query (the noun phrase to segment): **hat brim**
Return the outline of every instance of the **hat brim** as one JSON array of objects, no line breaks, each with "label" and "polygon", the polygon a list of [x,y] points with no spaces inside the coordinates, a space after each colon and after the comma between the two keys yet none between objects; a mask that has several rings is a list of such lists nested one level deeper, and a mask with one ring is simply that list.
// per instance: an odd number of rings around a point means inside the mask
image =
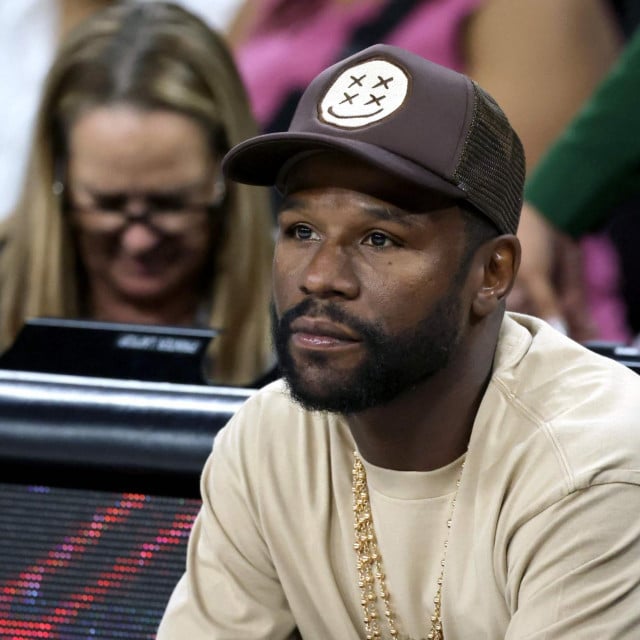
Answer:
[{"label": "hat brim", "polygon": [[376,168],[408,181],[420,187],[440,193],[456,199],[466,199],[466,194],[462,189],[422,166],[377,146],[350,138],[342,138],[314,133],[283,132],[263,135],[249,139],[232,148],[223,159],[222,168],[227,177],[240,183],[265,186],[276,185],[284,166],[298,155],[311,151],[328,150],[336,150],[360,159]]}]

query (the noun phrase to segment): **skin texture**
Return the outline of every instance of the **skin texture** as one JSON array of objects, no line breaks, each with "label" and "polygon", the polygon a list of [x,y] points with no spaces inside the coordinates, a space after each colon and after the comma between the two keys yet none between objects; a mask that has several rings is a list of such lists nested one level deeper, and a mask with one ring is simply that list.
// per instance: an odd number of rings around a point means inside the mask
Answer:
[{"label": "skin texture", "polygon": [[551,142],[556,138],[604,76],[620,52],[620,34],[607,2],[600,0],[535,0],[488,0],[470,19],[465,32],[464,48],[466,61],[464,70],[496,99],[521,139],[526,153],[528,171],[534,167]]},{"label": "skin texture", "polygon": [[489,378],[497,336],[504,309],[504,297],[511,287],[519,259],[519,244],[515,236],[499,236],[482,244],[472,255],[466,275],[456,283],[465,249],[464,217],[458,207],[352,159],[332,153],[322,153],[303,159],[293,166],[285,180],[287,195],[279,217],[279,229],[274,262],[274,299],[277,318],[302,304],[303,314],[294,321],[287,346],[296,373],[308,393],[322,396],[341,386],[348,386],[369,354],[357,326],[348,319],[377,327],[391,337],[410,334],[426,322],[436,326],[441,302],[454,291],[458,301],[448,322],[454,325],[448,358],[425,376],[414,381],[382,403],[347,415],[348,423],[364,457],[375,465],[404,470],[429,470],[449,463],[464,452],[482,394]]},{"label": "skin texture", "polygon": [[588,312],[586,296],[581,277],[582,267],[579,254],[573,251],[573,241],[563,234],[557,231],[534,206],[525,201],[523,205],[518,232],[522,247],[522,258],[514,288],[509,298],[509,308],[519,312],[537,315],[578,341],[597,339],[598,331]]},{"label": "skin texture", "polygon": [[209,262],[214,239],[212,223],[205,211],[190,215],[191,225],[183,232],[169,235],[161,233],[140,221],[132,222],[119,232],[111,233],[95,231],[87,222],[88,218],[74,208],[99,205],[112,196],[126,196],[126,211],[133,216],[143,214],[147,207],[146,198],[174,194],[189,202],[209,202],[213,196],[214,185],[219,169],[207,145],[207,139],[200,125],[184,115],[168,111],[144,111],[125,105],[94,108],[85,113],[71,126],[69,137],[68,195],[75,227],[78,250],[88,278],[90,316],[100,320],[124,322],[145,322],[169,324],[192,324],[201,295],[200,287],[201,277]]}]

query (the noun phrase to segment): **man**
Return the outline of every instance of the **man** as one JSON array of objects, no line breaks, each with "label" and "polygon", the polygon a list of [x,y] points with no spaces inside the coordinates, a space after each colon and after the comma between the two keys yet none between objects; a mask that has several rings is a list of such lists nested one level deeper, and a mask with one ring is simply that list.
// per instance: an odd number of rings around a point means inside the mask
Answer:
[{"label": "man", "polygon": [[218,436],[202,480],[204,503],[190,540],[186,573],[173,594],[159,631],[159,639],[286,638],[296,632],[305,639],[442,638],[449,640],[637,638],[640,630],[640,379],[621,365],[593,354],[532,317],[504,315],[505,302],[520,261],[516,233],[525,165],[520,142],[497,105],[472,80],[396,48],[377,44],[319,74],[303,95],[288,132],[253,138],[231,150],[225,161],[227,176],[246,183],[277,184],[283,195],[274,265],[274,339],[285,379],[257,393]]}]

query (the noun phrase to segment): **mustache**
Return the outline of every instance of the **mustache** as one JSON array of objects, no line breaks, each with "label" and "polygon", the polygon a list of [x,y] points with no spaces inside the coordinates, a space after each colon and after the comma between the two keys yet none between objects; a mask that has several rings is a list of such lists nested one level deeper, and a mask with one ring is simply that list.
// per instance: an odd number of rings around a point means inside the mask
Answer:
[{"label": "mustache", "polygon": [[333,302],[329,302],[321,303],[316,300],[309,298],[299,303],[285,312],[281,317],[277,319],[277,324],[279,333],[290,334],[293,321],[302,316],[313,318],[321,317],[343,325],[349,328],[364,338],[368,338],[377,337],[378,333],[375,328],[348,313],[341,307]]}]

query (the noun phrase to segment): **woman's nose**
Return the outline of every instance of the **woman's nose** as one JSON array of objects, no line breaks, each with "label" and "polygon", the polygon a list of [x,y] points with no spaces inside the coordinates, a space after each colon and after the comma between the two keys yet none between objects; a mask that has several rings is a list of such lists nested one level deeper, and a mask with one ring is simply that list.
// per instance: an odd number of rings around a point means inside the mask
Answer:
[{"label": "woman's nose", "polygon": [[120,236],[120,246],[130,254],[138,254],[146,252],[154,248],[160,243],[161,239],[158,233],[151,228],[144,219],[137,220],[135,216],[131,216],[126,226]]}]

